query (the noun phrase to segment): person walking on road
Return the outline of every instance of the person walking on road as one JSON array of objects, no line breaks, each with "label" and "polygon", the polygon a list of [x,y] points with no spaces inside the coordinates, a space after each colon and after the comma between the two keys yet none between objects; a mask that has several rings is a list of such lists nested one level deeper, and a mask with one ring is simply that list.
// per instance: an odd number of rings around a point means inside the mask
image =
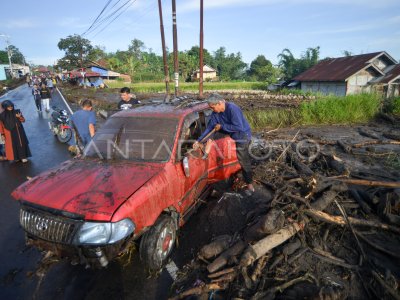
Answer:
[{"label": "person walking on road", "polygon": [[37,84],[34,84],[32,90],[32,94],[35,101],[35,106],[36,104],[37,110],[38,112],[42,112],[41,97],[41,92]]},{"label": "person walking on road", "polygon": [[131,94],[130,89],[127,87],[122,87],[120,91],[120,96],[121,100],[118,104],[118,109],[123,110],[130,109],[134,108],[134,106],[141,103],[138,99],[137,101],[135,94]]},{"label": "person walking on road", "polygon": [[1,105],[4,110],[0,115],[0,133],[5,139],[5,148],[6,159],[10,161],[20,161],[20,160],[24,163],[26,163],[31,155],[29,144],[24,128],[22,124],[25,120],[20,110],[15,109],[13,103],[8,100],[4,100]]},{"label": "person walking on road", "polygon": [[28,85],[29,88],[31,85],[31,79],[32,79],[30,75],[31,74],[26,74],[26,82]]},{"label": "person walking on road", "polygon": [[[71,118],[72,123],[77,135],[78,135],[78,139],[85,147],[90,141],[95,134],[96,116],[94,111],[92,111],[93,106],[90,100],[87,99],[82,102],[82,109],[74,113]],[[77,142],[78,145],[78,140]]]},{"label": "person walking on road", "polygon": [[213,112],[207,125],[206,129],[193,145],[194,150],[200,147],[200,142],[209,133],[213,130],[229,135],[234,141],[235,139],[237,157],[242,169],[243,178],[247,185],[246,195],[250,195],[254,192],[253,179],[250,156],[248,152],[248,147],[251,140],[251,129],[240,108],[235,104],[230,102],[226,102],[222,96],[216,93],[210,96],[207,100],[209,106]]},{"label": "person walking on road", "polygon": [[[4,161],[6,160],[5,153],[5,148],[4,150],[5,144],[5,138],[1,133],[0,135],[0,161]],[[1,105],[0,106],[0,115],[3,111],[3,109]]]},{"label": "person walking on road", "polygon": [[48,112],[50,111],[50,105],[51,93],[49,89],[47,87],[45,83],[42,83],[40,91],[42,102],[44,107],[47,113]]}]

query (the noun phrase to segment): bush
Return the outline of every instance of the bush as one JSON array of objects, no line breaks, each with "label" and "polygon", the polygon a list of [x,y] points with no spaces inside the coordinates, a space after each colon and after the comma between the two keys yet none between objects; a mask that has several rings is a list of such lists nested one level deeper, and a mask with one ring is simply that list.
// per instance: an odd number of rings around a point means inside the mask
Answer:
[{"label": "bush", "polygon": [[374,117],[381,107],[381,100],[377,94],[360,94],[356,95],[350,95],[345,97],[331,96],[327,96],[315,101],[300,104],[299,111],[302,124],[335,124],[339,123],[344,124],[363,122],[367,121]]}]

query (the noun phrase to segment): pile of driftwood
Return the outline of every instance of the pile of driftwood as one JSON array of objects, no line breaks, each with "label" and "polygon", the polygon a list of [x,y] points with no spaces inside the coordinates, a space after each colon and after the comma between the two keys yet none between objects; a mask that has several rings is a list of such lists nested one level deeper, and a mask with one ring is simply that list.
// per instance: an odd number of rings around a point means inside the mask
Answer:
[{"label": "pile of driftwood", "polygon": [[[273,196],[267,207],[255,207],[248,213],[247,226],[233,235],[224,235],[216,237],[200,249],[197,258],[183,268],[173,286],[173,299],[184,299],[191,297],[202,299],[338,299],[352,298],[365,299],[400,299],[399,281],[400,273],[400,182],[396,172],[370,170],[361,167],[353,169],[335,154],[340,153],[350,153],[355,149],[379,143],[375,141],[359,144],[330,141],[320,142],[322,146],[314,156],[306,152],[316,150],[304,147],[299,151],[295,143],[300,137],[296,135],[292,143],[277,147],[267,161],[258,162],[255,171],[257,192],[245,201],[254,201],[258,196],[257,191],[267,189]],[[398,141],[385,141],[397,145]],[[314,157],[310,161],[304,157]]]}]

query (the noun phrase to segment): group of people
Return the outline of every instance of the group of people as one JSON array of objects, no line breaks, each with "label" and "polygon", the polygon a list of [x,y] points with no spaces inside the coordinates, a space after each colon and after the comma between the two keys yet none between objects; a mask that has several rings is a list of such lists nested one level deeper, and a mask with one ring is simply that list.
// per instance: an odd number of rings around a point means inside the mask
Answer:
[{"label": "group of people", "polygon": [[1,103],[0,116],[0,160],[2,161],[6,160],[11,161],[20,161],[24,163],[28,162],[28,157],[31,157],[31,151],[30,153],[29,143],[22,123],[26,121],[20,110],[16,109],[13,103],[9,100],[6,100]]},{"label": "group of people", "polygon": [[[87,99],[83,101],[81,105],[82,109],[74,113],[71,118],[72,123],[74,130],[76,134],[76,141],[78,145],[83,147],[87,145],[95,134],[96,116],[93,110],[93,106],[92,101]],[[131,109],[135,107],[135,105],[140,104],[140,101],[136,99],[135,95],[131,93],[130,89],[127,87],[123,87],[120,91],[120,101],[117,106],[119,110],[124,110]]]},{"label": "group of people", "polygon": [[[42,108],[44,108],[46,112],[50,112],[50,101],[52,97],[56,83],[56,81],[54,77],[50,77],[48,78],[44,76],[38,78],[36,78],[32,81],[33,83],[32,93],[38,113],[42,112]],[[28,86],[30,86],[30,84],[28,81]]]}]

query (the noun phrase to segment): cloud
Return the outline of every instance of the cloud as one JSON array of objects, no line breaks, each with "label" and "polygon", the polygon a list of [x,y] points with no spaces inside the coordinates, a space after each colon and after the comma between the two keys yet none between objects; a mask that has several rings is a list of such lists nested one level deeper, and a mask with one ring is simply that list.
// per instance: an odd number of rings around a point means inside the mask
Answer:
[{"label": "cloud", "polygon": [[62,18],[57,21],[55,25],[61,27],[67,27],[77,29],[81,29],[89,27],[90,25],[85,19],[84,23],[80,18],[72,17],[68,17],[66,18]]},{"label": "cloud", "polygon": [[21,29],[34,28],[39,26],[39,24],[31,20],[27,19],[23,19],[17,20],[19,19],[14,19],[11,21],[3,21],[5,24],[6,22],[5,27],[9,29]]},{"label": "cloud", "polygon": [[32,61],[34,64],[39,65],[43,65],[45,66],[52,65],[58,61],[56,60],[59,60],[61,56],[55,57],[56,56],[51,57],[47,56],[40,56],[32,57],[34,56],[30,57],[29,57],[28,61]]},{"label": "cloud", "polygon": [[[239,7],[266,6],[276,4],[283,5],[289,5],[315,4],[324,5],[322,4],[332,5],[332,1],[328,0],[287,0],[282,4],[282,2],[278,0],[245,0],[247,1],[239,0],[214,0],[210,1],[204,1],[204,8],[208,9],[230,7],[230,8]],[[398,0],[384,0],[376,1],[354,0],[337,0],[333,3],[336,5],[365,6],[374,7],[385,7],[393,5],[398,5]],[[200,5],[198,0],[186,0],[184,4],[179,6],[179,12],[186,12],[195,10],[199,10]]]},{"label": "cloud", "polygon": [[313,31],[303,33],[306,34],[314,34],[318,35],[335,34],[348,33],[364,31],[375,30],[379,28],[392,28],[394,23],[395,24],[400,22],[400,16],[394,16],[396,17],[381,19],[371,20],[367,23],[355,25],[348,26],[340,28],[324,29]]}]

